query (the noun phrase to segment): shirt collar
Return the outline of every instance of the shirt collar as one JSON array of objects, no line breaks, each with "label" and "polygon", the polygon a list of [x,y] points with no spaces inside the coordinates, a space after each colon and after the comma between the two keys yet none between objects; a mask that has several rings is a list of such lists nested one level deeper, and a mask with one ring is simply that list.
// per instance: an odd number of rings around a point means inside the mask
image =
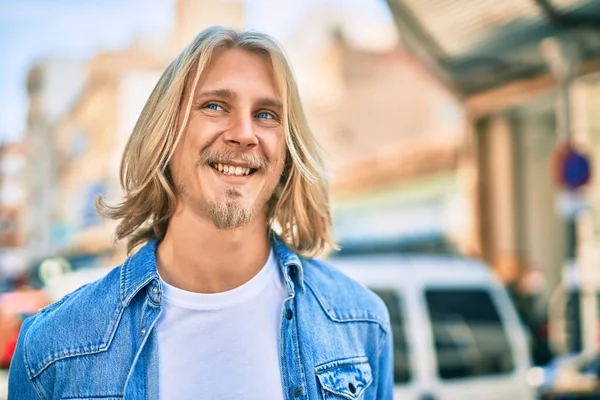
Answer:
[{"label": "shirt collar", "polygon": [[271,231],[270,236],[273,249],[274,252],[277,257],[279,266],[286,282],[288,286],[288,293],[292,296],[294,293],[295,285],[297,285],[301,293],[304,293],[303,265],[301,261],[300,256],[288,248],[283,239],[273,231]]},{"label": "shirt collar", "polygon": [[134,254],[127,259],[121,268],[120,279],[120,292],[122,305],[126,307],[134,296],[142,289],[150,283],[154,281],[158,285],[159,279],[156,264],[156,253],[157,243],[156,239],[151,239]]}]

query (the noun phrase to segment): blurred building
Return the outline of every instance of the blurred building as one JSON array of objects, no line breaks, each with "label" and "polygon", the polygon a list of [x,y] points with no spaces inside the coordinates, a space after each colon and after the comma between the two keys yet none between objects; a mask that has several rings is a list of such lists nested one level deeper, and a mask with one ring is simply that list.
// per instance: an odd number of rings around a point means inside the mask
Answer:
[{"label": "blurred building", "polygon": [[600,272],[598,268],[600,257],[600,74],[592,74],[580,80],[576,93],[576,98],[580,106],[575,118],[575,135],[578,142],[587,152],[592,162],[592,183],[585,189],[584,194],[589,207],[579,219],[580,256],[582,260],[582,266],[585,270],[584,275],[594,281],[595,285],[600,286]]},{"label": "blurred building", "polygon": [[[590,350],[598,348],[600,273],[600,239],[597,228],[599,220],[597,165],[598,150],[598,72],[600,68],[600,36],[594,27],[600,25],[600,3],[592,0],[491,2],[484,0],[465,2],[446,0],[434,3],[413,0],[388,0],[403,45],[447,87],[460,99],[465,108],[468,121],[468,152],[475,186],[473,215],[481,256],[491,264],[499,277],[506,283],[515,283],[532,270],[542,271],[545,283],[539,290],[543,296],[550,299],[550,309],[559,304],[569,343],[562,350],[577,351],[584,347]],[[569,141],[592,158],[592,181],[583,189],[571,193],[553,181],[550,167],[555,148]],[[587,210],[572,211],[587,205]],[[565,204],[572,210],[567,214]]]},{"label": "blurred building", "polygon": [[233,28],[239,29],[243,28],[245,24],[246,8],[243,0],[175,0],[175,17],[174,30],[171,35],[168,47],[166,50],[172,58],[181,52],[203,28],[213,25],[221,25]]},{"label": "blurred building", "polygon": [[336,234],[344,251],[374,250],[414,244],[434,244],[456,246],[465,250],[471,247],[468,187],[461,174],[461,151],[466,135],[463,113],[457,101],[411,56],[399,49],[378,52],[353,49],[343,44],[339,52],[341,67],[342,97],[326,116],[317,112],[308,104],[309,116],[328,154],[333,174],[334,216]]},{"label": "blurred building", "polygon": [[[571,99],[573,112],[573,140],[576,146],[591,158],[592,180],[579,194],[584,209],[579,213],[573,226],[574,231],[570,231],[569,217],[563,208],[566,191],[555,184],[551,172],[551,160],[557,147],[565,138],[559,127],[556,112],[556,92],[550,87],[540,88],[523,102],[492,110],[474,120],[478,159],[479,185],[478,211],[483,256],[493,264],[499,276],[506,282],[517,282],[524,273],[533,270],[543,271],[544,284],[539,293],[561,307],[567,307],[563,317],[570,343],[560,346],[561,350],[580,349],[584,342],[589,349],[598,346],[596,325],[600,315],[597,299],[600,282],[600,183],[597,178],[600,137],[598,113],[600,105],[600,78],[596,75],[586,75],[574,82]],[[577,322],[584,313],[590,325],[585,336]],[[587,306],[580,305],[580,298],[586,302]]]},{"label": "blurred building", "polygon": [[55,127],[54,147],[56,156],[56,174],[57,200],[52,221],[55,249],[73,261],[93,263],[97,255],[111,251],[114,226],[111,222],[103,220],[95,211],[95,198],[101,194],[116,201],[120,200],[119,171],[120,158],[127,139],[143,106],[166,64],[159,55],[135,48],[125,51],[100,53],[89,62],[82,90],[76,100]]},{"label": "blurred building", "polygon": [[26,157],[22,143],[15,142],[0,144],[0,226],[2,227],[0,231],[0,248],[20,248],[24,243],[24,236],[22,231],[21,220],[23,213],[23,209],[25,198],[23,179],[24,171],[26,163]]},{"label": "blurred building", "polygon": [[25,149],[22,143],[14,142],[0,145],[0,292],[4,286],[9,286],[11,282],[18,278],[25,272],[26,262],[24,249],[25,241],[25,234],[23,224],[25,201],[24,175],[26,163]]},{"label": "blurred building", "polygon": [[57,183],[56,161],[54,149],[55,129],[57,122],[70,106],[80,89],[83,78],[83,67],[80,61],[57,57],[39,61],[28,72],[27,89],[29,97],[29,107],[27,117],[27,129],[24,144],[28,160],[25,173],[26,208],[24,225],[28,263],[34,264],[54,253],[53,226],[54,211],[57,195]]}]

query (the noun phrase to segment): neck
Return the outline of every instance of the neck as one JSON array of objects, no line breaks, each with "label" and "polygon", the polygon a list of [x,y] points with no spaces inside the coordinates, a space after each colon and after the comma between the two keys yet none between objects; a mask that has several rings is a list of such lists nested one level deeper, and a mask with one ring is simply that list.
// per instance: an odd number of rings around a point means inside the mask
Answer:
[{"label": "neck", "polygon": [[230,230],[218,230],[211,221],[202,219],[193,213],[182,210],[171,218],[165,236],[158,246],[156,254],[157,258],[157,267],[163,280],[171,285],[187,291],[202,293],[218,293],[233,289],[245,283],[257,274],[267,261],[271,245],[268,236],[266,216],[258,216],[244,227]]}]

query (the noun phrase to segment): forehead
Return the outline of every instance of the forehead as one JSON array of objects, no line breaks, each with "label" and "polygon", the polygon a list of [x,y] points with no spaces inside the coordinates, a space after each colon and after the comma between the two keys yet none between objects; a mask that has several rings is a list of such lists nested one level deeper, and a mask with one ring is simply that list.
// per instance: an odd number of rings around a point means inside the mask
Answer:
[{"label": "forehead", "polygon": [[210,61],[201,74],[196,91],[196,95],[208,90],[215,90],[226,89],[241,95],[252,95],[263,97],[279,98],[279,91],[277,87],[273,66],[269,56],[259,54],[242,49],[216,49],[213,54]]}]

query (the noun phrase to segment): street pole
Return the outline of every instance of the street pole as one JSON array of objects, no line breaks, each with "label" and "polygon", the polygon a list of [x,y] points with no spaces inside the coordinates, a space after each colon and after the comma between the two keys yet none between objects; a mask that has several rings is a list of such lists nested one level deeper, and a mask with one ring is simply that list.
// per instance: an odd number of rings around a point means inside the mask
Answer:
[{"label": "street pole", "polygon": [[[556,107],[556,116],[557,122],[558,140],[570,147],[573,143],[572,124],[571,91],[573,81],[579,64],[578,49],[577,43],[564,38],[548,38],[541,43],[540,51],[558,85]],[[583,289],[581,272],[576,263],[577,259],[577,212],[565,212],[566,255],[563,277],[568,278],[562,282],[565,293],[565,327],[567,335],[567,352],[580,352],[583,348],[583,326],[584,320],[583,315],[589,318]],[[566,201],[573,193],[568,192],[564,194]]]}]

